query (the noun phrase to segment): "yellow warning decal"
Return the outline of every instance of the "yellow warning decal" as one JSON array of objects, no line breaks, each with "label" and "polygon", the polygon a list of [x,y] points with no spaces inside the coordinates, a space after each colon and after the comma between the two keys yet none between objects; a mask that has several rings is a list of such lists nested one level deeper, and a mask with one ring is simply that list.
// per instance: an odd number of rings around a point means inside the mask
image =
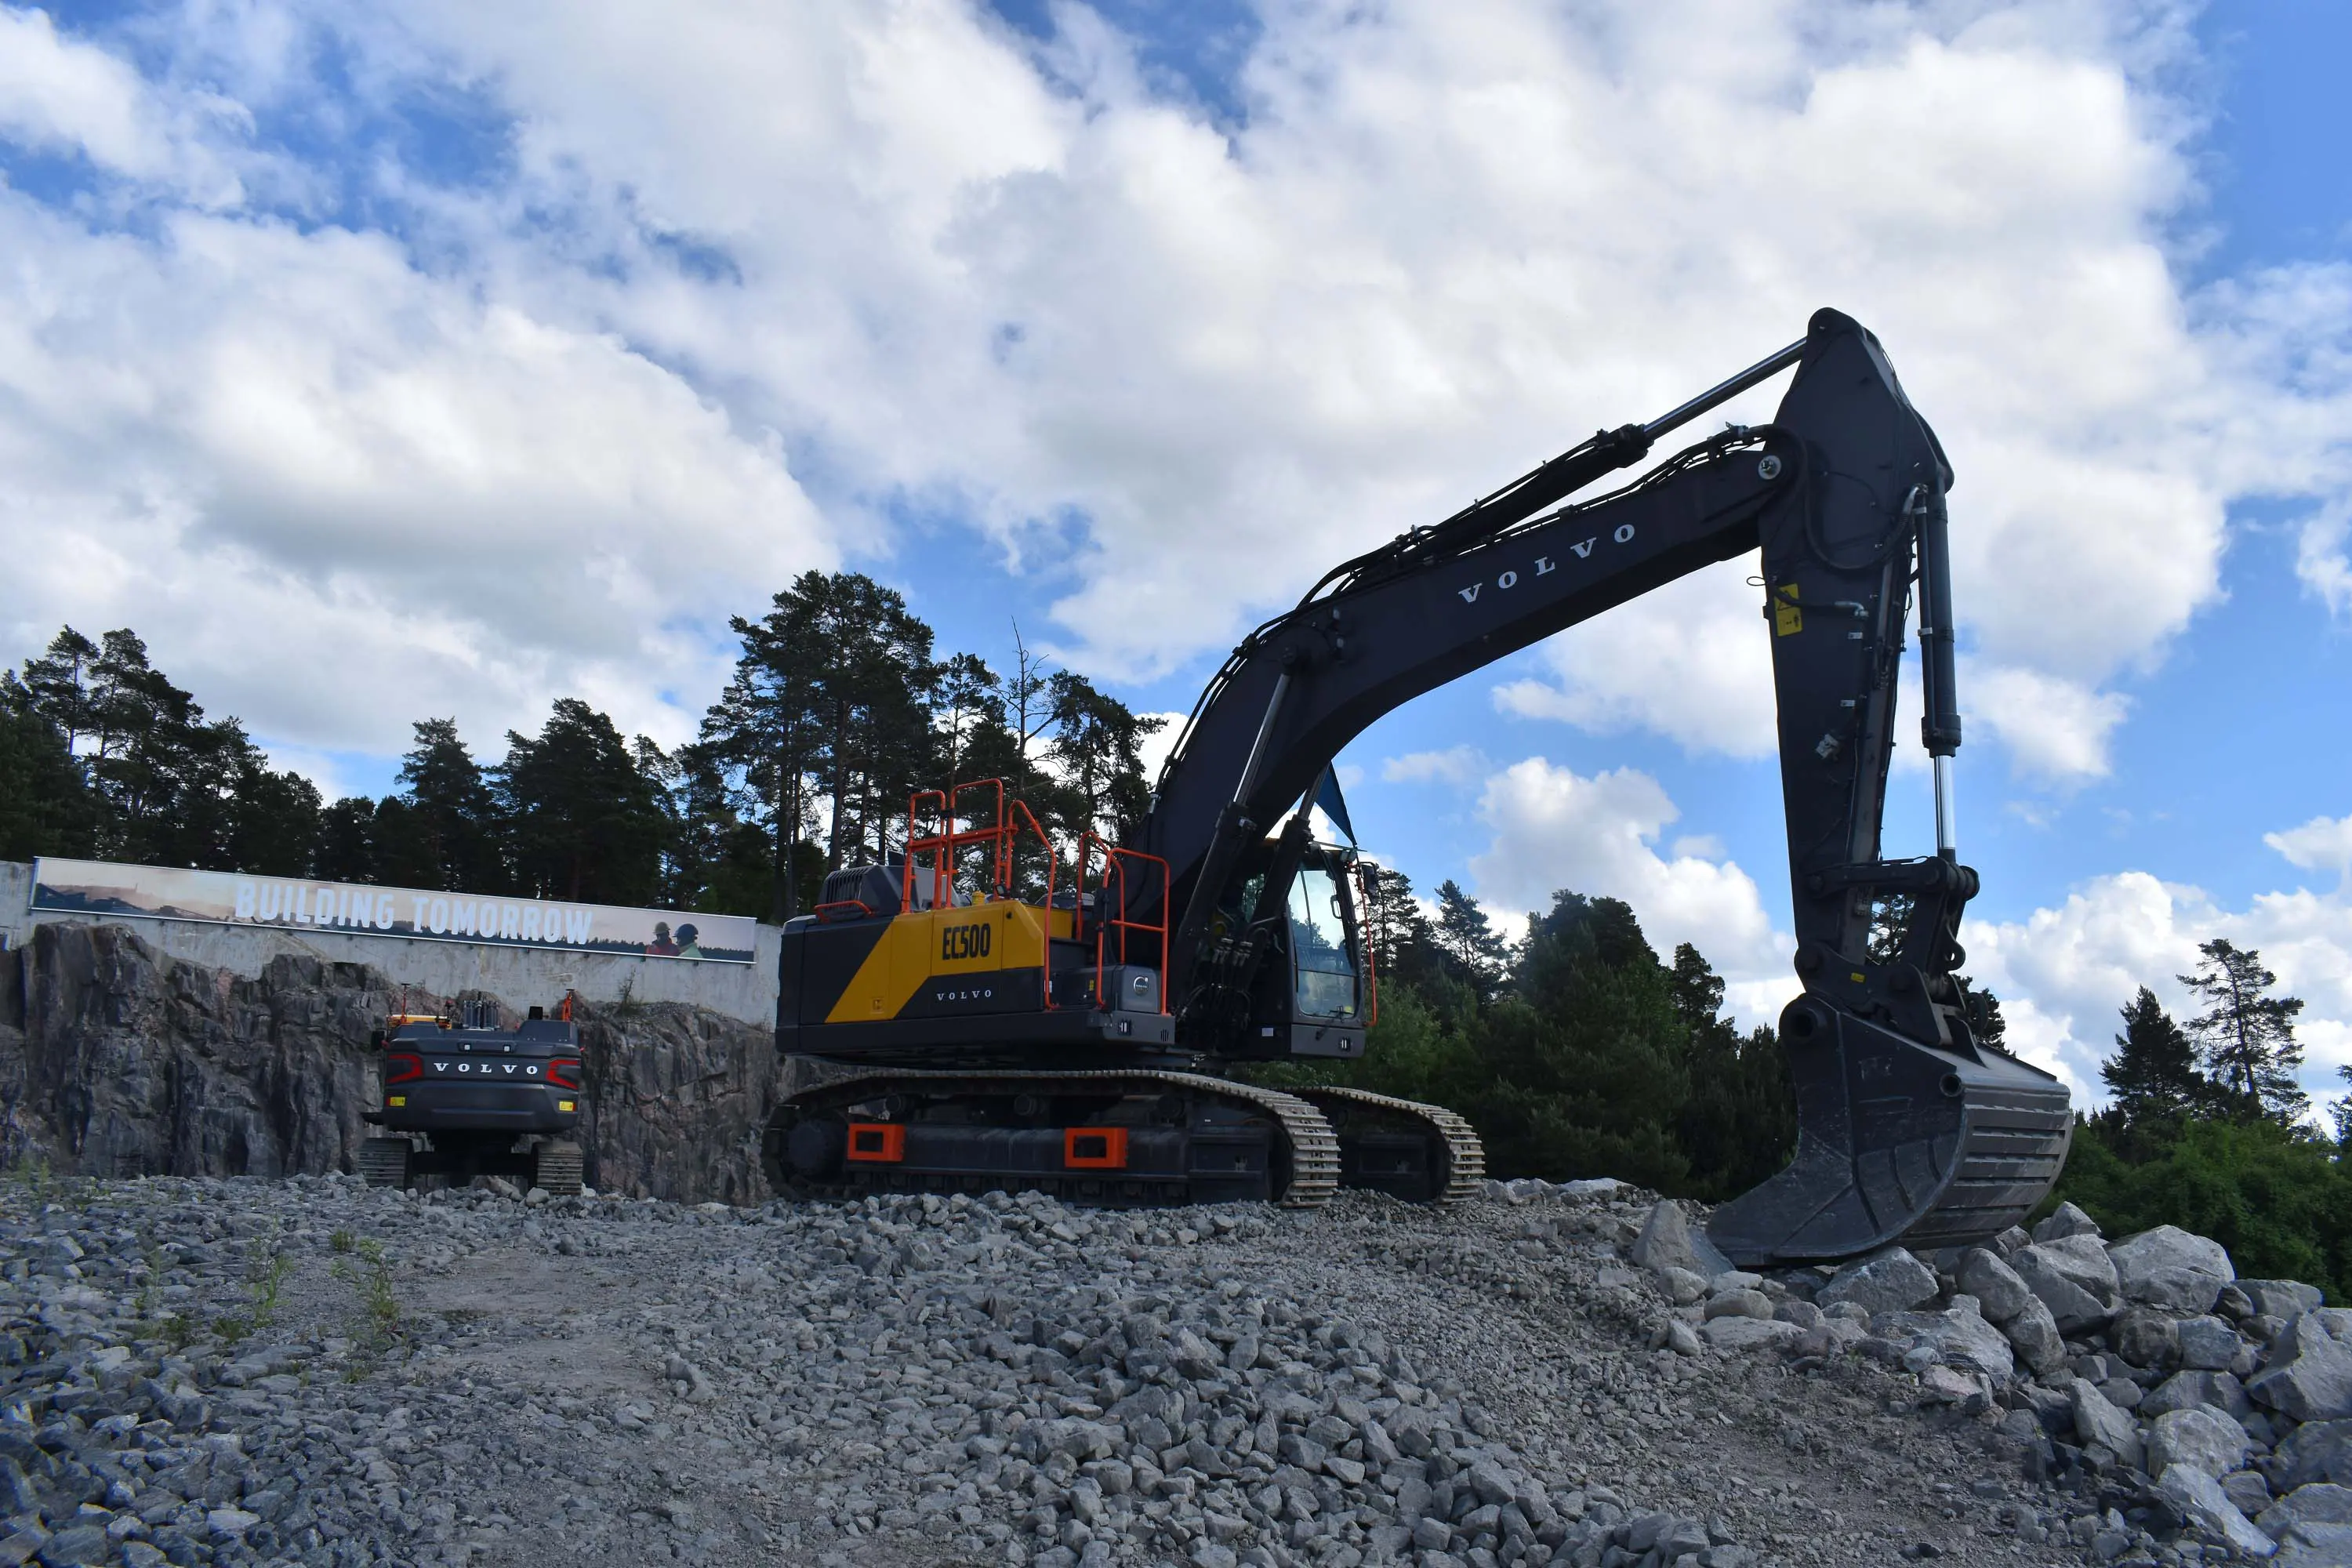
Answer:
[{"label": "yellow warning decal", "polygon": [[1799,585],[1793,582],[1776,585],[1772,608],[1776,637],[1785,637],[1801,632],[1802,628],[1801,613],[1798,604]]}]

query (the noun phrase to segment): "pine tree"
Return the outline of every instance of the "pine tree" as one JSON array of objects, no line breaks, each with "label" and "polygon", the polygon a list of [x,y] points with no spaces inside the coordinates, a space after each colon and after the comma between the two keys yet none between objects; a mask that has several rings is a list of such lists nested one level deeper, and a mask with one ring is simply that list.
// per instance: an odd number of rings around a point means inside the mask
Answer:
[{"label": "pine tree", "polygon": [[[2336,1101],[2330,1111],[2337,1144],[2347,1152],[2352,1152],[2352,1092]],[[2338,1075],[2348,1086],[2352,1086],[2352,1065],[2338,1067]]]},{"label": "pine tree", "polygon": [[1150,786],[1143,774],[1139,746],[1165,722],[1157,717],[1141,717],[1079,676],[1066,670],[1055,672],[1050,680],[1050,711],[1055,728],[1049,752],[1062,770],[1067,797],[1060,813],[1062,832],[1074,842],[1090,830],[1119,843],[1139,825],[1147,809]]},{"label": "pine tree", "polygon": [[385,833],[386,879],[403,885],[483,893],[515,890],[500,854],[497,805],[489,781],[459,736],[454,719],[427,719],[413,724],[415,742],[399,773],[404,809],[394,831]]},{"label": "pine tree", "polygon": [[2177,977],[2210,1006],[2183,1026],[2197,1047],[2201,1065],[2241,1115],[2262,1116],[2291,1127],[2308,1110],[2308,1099],[2294,1078],[2304,1055],[2294,1036],[2294,1021],[2305,1005],[2299,998],[2268,996],[2276,974],[2262,966],[2258,951],[2238,949],[2225,938],[2216,938],[2199,946],[2203,961],[2195,973]]},{"label": "pine tree", "polygon": [[659,890],[665,825],[658,781],[646,776],[642,763],[606,716],[576,699],[562,699],[537,738],[509,732],[509,753],[492,780],[520,890],[536,897],[620,904],[650,904]]},{"label": "pine tree", "polygon": [[1961,988],[1969,1029],[1978,1044],[2005,1050],[2006,1025],[1998,996],[1989,988],[1978,986],[1965,973],[1954,977]]},{"label": "pine tree", "polygon": [[86,858],[95,853],[100,803],[88,787],[79,762],[73,756],[68,733],[48,716],[35,690],[11,672],[0,671],[0,859],[27,860],[41,855]]},{"label": "pine tree", "polygon": [[324,807],[320,814],[314,872],[321,878],[341,882],[373,883],[381,879],[376,829],[379,803],[365,796],[345,796]]},{"label": "pine tree", "polygon": [[2116,1037],[2116,1054],[2101,1066],[2101,1074],[2126,1123],[2145,1126],[2187,1116],[2210,1101],[2211,1089],[2198,1069],[2197,1048],[2148,988],[2142,985],[2133,1002],[2121,1010],[2125,1029]]},{"label": "pine tree", "polygon": [[1450,972],[1485,994],[1490,994],[1500,980],[1507,954],[1505,939],[1492,930],[1486,912],[1450,878],[1440,884],[1437,893],[1439,908],[1435,935]]}]

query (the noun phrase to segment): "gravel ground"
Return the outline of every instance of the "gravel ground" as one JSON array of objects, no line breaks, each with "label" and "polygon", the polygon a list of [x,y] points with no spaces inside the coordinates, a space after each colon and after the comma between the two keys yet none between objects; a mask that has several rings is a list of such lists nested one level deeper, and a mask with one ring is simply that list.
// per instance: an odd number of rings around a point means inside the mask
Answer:
[{"label": "gravel ground", "polygon": [[1319,1213],[1244,1206],[1123,1215],[1003,1196],[727,1208],[479,1191],[400,1194],[332,1178],[13,1185],[0,1194],[0,1562],[587,1564],[704,1563],[932,1564],[1569,1563],[1589,1568],[1739,1568],[1956,1555],[1973,1563],[2083,1563],[2097,1504],[2029,1483],[2001,1411],[1934,1403],[1914,1373],[1860,1358],[1654,1350],[1671,1312],[1653,1277],[1622,1263],[1650,1204],[1630,1189],[1430,1211],[1352,1193]]}]

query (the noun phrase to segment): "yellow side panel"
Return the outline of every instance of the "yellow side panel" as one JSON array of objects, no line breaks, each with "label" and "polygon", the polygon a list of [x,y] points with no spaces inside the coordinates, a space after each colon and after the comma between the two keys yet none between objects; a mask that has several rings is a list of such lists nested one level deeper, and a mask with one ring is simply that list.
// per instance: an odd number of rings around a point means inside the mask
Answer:
[{"label": "yellow side panel", "polygon": [[[925,982],[936,976],[975,975],[1007,969],[1040,966],[1044,958],[1044,933],[1048,910],[1017,902],[1008,901],[912,912],[895,917],[828,1015],[828,1024],[894,1018]],[[1066,937],[1076,919],[1070,910],[1050,911],[1055,935]]]}]

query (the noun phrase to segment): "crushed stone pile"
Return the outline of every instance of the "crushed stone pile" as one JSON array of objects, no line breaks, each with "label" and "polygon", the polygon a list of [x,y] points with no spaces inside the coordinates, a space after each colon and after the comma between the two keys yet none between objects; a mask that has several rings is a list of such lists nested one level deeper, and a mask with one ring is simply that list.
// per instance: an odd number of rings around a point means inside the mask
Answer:
[{"label": "crushed stone pile", "polygon": [[[1897,1246],[1838,1267],[1752,1274],[1729,1268],[1678,1204],[1659,1203],[1629,1251],[1665,1305],[1650,1342],[1677,1354],[1771,1354],[1803,1374],[1857,1358],[1907,1374],[1921,1399],[1990,1423],[2022,1447],[2026,1472],[2068,1498],[2060,1534],[2083,1545],[2089,1562],[2123,1563],[2263,1560],[2308,1565],[2352,1563],[2352,1310],[2325,1308],[2319,1289],[2296,1281],[2238,1279],[2225,1247],[2169,1225],[2110,1242],[2086,1213],[2068,1203],[2028,1232],[2014,1227],[1985,1246],[1918,1257]],[[1542,1183],[1488,1184],[1490,1195],[1524,1205],[1546,1197]]]},{"label": "crushed stone pile", "polygon": [[[1098,1565],[1748,1568],[1955,1558],[1995,1563],[2333,1561],[2331,1500],[2351,1450],[2326,1405],[2336,1321],[2295,1289],[2225,1279],[2203,1300],[2199,1249],[2117,1242],[2106,1318],[2071,1317],[2048,1371],[2021,1360],[2023,1301],[1983,1285],[1984,1260],[1881,1256],[1846,1269],[1752,1276],[1710,1264],[1696,1215],[1614,1183],[1492,1184],[1487,1198],[1440,1212],[1354,1193],[1315,1213],[1249,1205],[1125,1215],[998,1195],[733,1208],[505,1189],[396,1194],[334,1177],[12,1184],[0,1201],[0,1564],[729,1563]],[[2090,1234],[2063,1214],[2051,1237],[1984,1251],[2020,1281],[2035,1279],[2026,1250]],[[2245,1415],[2186,1395],[2238,1389]],[[2062,1249],[2081,1284],[2090,1247]]]}]

